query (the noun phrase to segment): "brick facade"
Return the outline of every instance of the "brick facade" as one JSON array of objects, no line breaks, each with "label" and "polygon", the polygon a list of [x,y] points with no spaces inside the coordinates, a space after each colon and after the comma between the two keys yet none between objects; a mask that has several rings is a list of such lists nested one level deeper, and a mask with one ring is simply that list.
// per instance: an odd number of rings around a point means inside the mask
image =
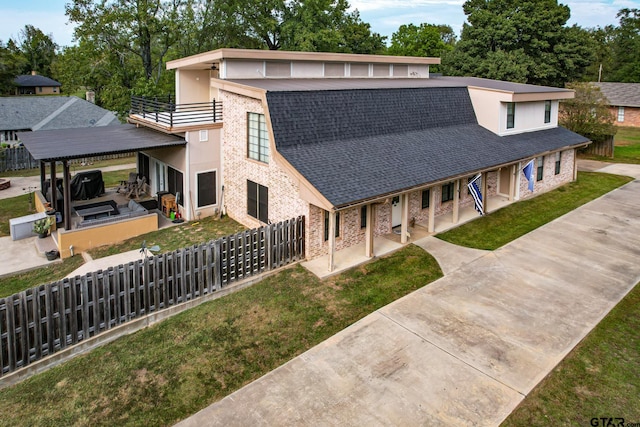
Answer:
[{"label": "brick facade", "polygon": [[[328,242],[324,238],[325,227],[324,210],[300,199],[298,184],[291,179],[287,172],[271,158],[268,164],[247,158],[247,112],[265,114],[261,100],[228,92],[220,91],[220,97],[225,106],[225,119],[222,138],[223,170],[225,193],[225,208],[228,215],[239,222],[249,227],[255,227],[261,225],[259,221],[247,214],[247,179],[268,188],[269,204],[269,221],[274,222],[304,214],[308,219],[306,223],[306,258],[311,259],[328,253]],[[520,178],[520,198],[525,199],[573,180],[574,150],[569,150],[562,153],[560,174],[555,175],[555,154],[545,156],[544,179],[535,183],[535,194],[528,191],[526,178]],[[340,234],[336,239],[336,251],[364,242],[366,229],[361,227],[361,206],[340,211]],[[392,206],[389,199],[385,202],[374,204],[374,236],[392,233]],[[422,209],[422,190],[407,192],[409,199],[409,220],[428,227],[429,209]],[[435,192],[435,217],[452,213],[453,201],[442,203],[442,190],[440,184],[429,189]],[[460,181],[460,208],[472,205],[474,201],[467,188],[467,179],[463,177]],[[486,175],[489,196],[497,195],[498,179],[498,171],[490,171]],[[270,149],[274,149],[273,140]]]},{"label": "brick facade", "polygon": [[[299,198],[299,189],[284,170],[271,157],[268,164],[247,158],[247,112],[264,114],[264,109],[260,100],[223,91],[220,91],[220,97],[225,107],[225,117],[222,140],[223,166],[223,171],[225,191],[225,208],[228,215],[235,220],[248,227],[256,227],[262,225],[257,219],[248,215],[247,198],[247,179],[268,188],[268,218],[270,222],[277,222],[301,215],[309,217],[309,204]],[[307,221],[307,236],[310,232],[309,227],[312,222]]]},{"label": "brick facade", "polygon": [[640,108],[630,107],[624,107],[624,121],[619,123],[618,119],[618,115],[619,107],[610,107],[610,111],[614,118],[615,119],[614,124],[618,126],[640,127]]},{"label": "brick facade", "polygon": [[[530,192],[528,188],[528,181],[520,171],[520,185],[519,192],[521,200],[529,198],[567,183],[573,181],[574,171],[574,166],[575,150],[562,151],[560,173],[555,175],[555,153],[545,156],[543,170],[543,179],[534,183],[534,193]],[[534,172],[534,178],[537,177],[537,169]],[[523,163],[521,167],[525,167],[526,163]],[[537,168],[537,162],[534,166]]]}]

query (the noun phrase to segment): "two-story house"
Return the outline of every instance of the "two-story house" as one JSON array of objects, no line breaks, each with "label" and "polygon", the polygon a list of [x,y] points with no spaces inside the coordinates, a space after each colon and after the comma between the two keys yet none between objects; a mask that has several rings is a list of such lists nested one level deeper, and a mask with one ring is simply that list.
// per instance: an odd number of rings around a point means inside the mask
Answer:
[{"label": "two-story house", "polygon": [[[144,108],[132,108],[130,122],[185,136],[186,146],[169,150],[146,151],[139,153],[139,169],[149,179],[153,191],[172,189],[183,194],[179,202],[187,220],[223,212],[249,227],[302,215],[306,216],[306,258],[328,255],[328,269],[333,270],[336,250],[362,244],[367,257],[374,256],[374,240],[395,230],[406,243],[411,227],[422,226],[431,233],[440,219],[458,223],[461,209],[475,205],[467,185],[474,177],[482,196],[482,210],[492,210],[492,199],[519,201],[576,179],[576,149],[589,143],[587,139],[557,125],[558,100],[574,97],[570,90],[474,78],[434,77],[429,75],[429,65],[440,63],[438,58],[221,49],[169,62],[167,67],[176,71],[176,100],[165,116]],[[206,104],[216,118],[179,124],[181,114],[189,116],[190,106]],[[535,166],[533,193],[521,169],[533,159]]]}]

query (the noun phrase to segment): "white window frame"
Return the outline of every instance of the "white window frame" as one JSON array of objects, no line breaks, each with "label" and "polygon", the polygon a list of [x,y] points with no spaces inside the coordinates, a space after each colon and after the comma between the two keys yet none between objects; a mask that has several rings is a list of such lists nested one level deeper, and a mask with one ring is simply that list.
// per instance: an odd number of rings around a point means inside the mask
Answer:
[{"label": "white window frame", "polygon": [[208,130],[204,129],[199,131],[199,141],[202,142],[208,141]]},{"label": "white window frame", "polygon": [[617,117],[617,121],[621,123],[624,122],[625,111],[623,106],[619,106],[618,109]]},{"label": "white window frame", "polygon": [[264,114],[259,113],[247,112],[247,157],[253,160],[259,161],[263,163],[269,163],[269,139],[266,124],[266,119]]},{"label": "white window frame", "polygon": [[[196,172],[196,208],[200,209],[208,207],[215,206],[219,203],[217,202],[218,196],[218,176],[217,169],[211,169],[207,170]],[[200,205],[200,190],[199,192],[200,175],[212,172],[216,173],[215,174],[215,192],[214,203],[207,205]]]}]

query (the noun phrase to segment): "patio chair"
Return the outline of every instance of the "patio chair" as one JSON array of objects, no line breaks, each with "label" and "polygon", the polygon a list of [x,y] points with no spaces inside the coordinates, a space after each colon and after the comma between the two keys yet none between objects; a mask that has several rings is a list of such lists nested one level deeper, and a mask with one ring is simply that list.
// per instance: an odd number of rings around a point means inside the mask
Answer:
[{"label": "patio chair", "polygon": [[133,187],[137,184],[137,173],[133,172],[129,172],[129,177],[127,181],[120,181],[120,184],[116,192],[119,193],[122,188],[127,195],[131,194],[131,191]]},{"label": "patio chair", "polygon": [[135,199],[139,199],[141,193],[145,193],[146,177],[142,177],[141,179],[137,178],[134,183],[130,186],[128,193],[127,192],[126,197],[130,198],[134,197]]}]

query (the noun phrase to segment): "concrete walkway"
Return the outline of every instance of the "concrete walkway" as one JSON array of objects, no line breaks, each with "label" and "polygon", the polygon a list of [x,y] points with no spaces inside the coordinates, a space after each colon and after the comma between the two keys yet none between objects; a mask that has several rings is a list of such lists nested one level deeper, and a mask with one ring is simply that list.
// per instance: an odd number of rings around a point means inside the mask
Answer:
[{"label": "concrete walkway", "polygon": [[[182,422],[180,426],[317,425],[377,426],[398,425],[499,425],[534,387],[640,280],[640,215],[640,181],[636,180],[530,233],[498,250],[487,253],[452,251],[452,246],[427,238],[417,243],[443,262],[445,277],[377,311],[280,367]],[[640,178],[640,165],[610,165],[605,171]]]}]

